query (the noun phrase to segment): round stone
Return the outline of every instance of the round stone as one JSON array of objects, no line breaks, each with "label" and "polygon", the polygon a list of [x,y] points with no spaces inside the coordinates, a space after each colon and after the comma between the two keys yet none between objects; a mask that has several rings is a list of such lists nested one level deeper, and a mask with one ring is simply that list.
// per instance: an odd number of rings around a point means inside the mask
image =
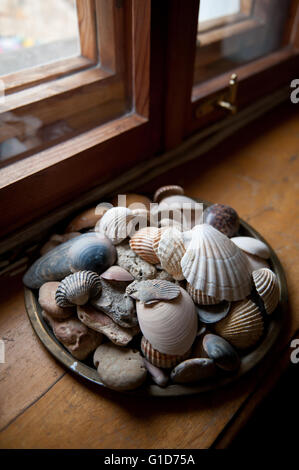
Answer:
[{"label": "round stone", "polygon": [[139,351],[117,346],[112,343],[104,343],[97,348],[94,354],[94,364],[98,371],[99,376],[102,381],[107,387],[118,391],[132,390],[142,385],[145,380],[147,375],[147,371],[144,364],[143,359]]},{"label": "round stone", "polygon": [[203,216],[204,223],[211,225],[218,230],[227,236],[230,237],[234,236],[238,231],[239,227],[239,217],[236,211],[231,207],[226,205],[220,204],[214,204],[205,209]]},{"label": "round stone", "polygon": [[56,303],[55,297],[56,291],[60,283],[58,282],[46,282],[40,287],[39,292],[39,303],[42,308],[52,317],[58,320],[62,320],[66,319],[70,317],[74,314],[74,310],[71,308],[63,308],[59,307]]}]

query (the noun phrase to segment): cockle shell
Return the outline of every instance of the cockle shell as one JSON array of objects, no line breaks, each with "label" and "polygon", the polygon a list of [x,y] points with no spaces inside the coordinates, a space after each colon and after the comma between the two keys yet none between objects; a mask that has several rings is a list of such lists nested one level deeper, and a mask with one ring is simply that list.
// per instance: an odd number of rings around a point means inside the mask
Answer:
[{"label": "cockle shell", "polygon": [[184,190],[181,186],[175,185],[167,185],[169,186],[164,186],[157,189],[155,193],[153,198],[154,202],[159,202],[166,197],[176,195],[182,195],[184,194]]},{"label": "cockle shell", "polygon": [[176,299],[167,302],[162,301],[148,305],[137,301],[136,310],[140,328],[144,336],[151,344],[153,348],[164,354],[177,355],[184,355],[191,347],[196,336],[198,323],[195,306],[190,296],[184,289],[180,288],[181,294]]},{"label": "cockle shell", "polygon": [[187,282],[187,286],[186,287],[187,291],[192,298],[195,303],[199,305],[212,305],[217,304],[221,301],[220,300],[213,297],[207,295],[203,292],[200,290],[195,289],[192,285]]},{"label": "cockle shell", "polygon": [[241,300],[249,294],[251,289],[251,274],[246,257],[242,251],[226,236],[210,225],[206,224],[202,224],[193,228],[192,232],[192,238],[181,261],[181,265],[184,276],[194,289],[200,290],[211,297],[214,297],[220,300]]},{"label": "cockle shell", "polygon": [[101,284],[100,277],[95,273],[91,271],[80,271],[66,277],[59,285],[56,291],[55,298],[57,305],[61,307],[68,307],[72,305],[83,305],[87,303],[90,299],[99,295],[101,291]]},{"label": "cockle shell", "polygon": [[240,364],[240,359],[237,352],[229,342],[223,338],[217,335],[211,334],[206,334],[203,339],[203,348],[209,358],[213,359],[216,365],[222,369],[229,371],[233,371],[239,368]]},{"label": "cockle shell", "polygon": [[270,314],[274,311],[277,306],[279,302],[280,296],[280,291],[278,282],[276,274],[268,268],[263,268],[256,271],[253,271],[252,275],[256,290],[263,301],[266,312]]},{"label": "cockle shell", "polygon": [[263,317],[259,309],[251,300],[247,299],[234,303],[227,317],[217,323],[214,327],[215,332],[224,338],[235,347],[239,349],[246,349],[255,346],[256,344],[262,336],[264,331],[264,324]]},{"label": "cockle shell", "polygon": [[181,291],[179,286],[171,282],[164,280],[154,279],[156,280],[135,281],[128,286],[126,290],[126,293],[135,299],[143,303],[148,304],[154,303],[163,300],[172,300],[176,298],[181,295]]},{"label": "cockle shell", "polygon": [[113,207],[106,212],[101,219],[96,228],[96,230],[102,233],[110,239],[113,244],[118,244],[127,238],[128,234],[128,222],[132,219],[133,215],[132,211],[125,207]]},{"label": "cockle shell", "polygon": [[162,234],[156,250],[157,255],[160,261],[160,263],[163,269],[173,276],[174,279],[179,280],[183,280],[184,278],[181,267],[181,260],[185,253],[185,247],[183,242],[182,233],[178,230],[174,228],[169,228],[164,230]]},{"label": "cockle shell", "polygon": [[169,368],[173,367],[184,360],[188,358],[190,354],[190,351],[188,351],[183,355],[173,355],[162,353],[155,349],[143,335],[141,343],[141,350],[145,358],[152,364],[157,367],[162,368]]},{"label": "cockle shell", "polygon": [[108,238],[99,233],[91,232],[82,235],[63,243],[50,251],[35,261],[25,274],[23,278],[24,284],[30,288],[38,288],[47,281],[60,281],[73,272],[87,270],[99,273],[104,271],[113,264],[116,258],[116,250]]},{"label": "cockle shell", "polygon": [[239,236],[241,237],[235,237],[231,238],[231,241],[237,245],[240,249],[252,255],[257,256],[260,258],[267,259],[270,257],[270,251],[268,247],[265,243],[258,239],[251,237]]},{"label": "cockle shell", "polygon": [[132,250],[136,253],[143,259],[152,264],[156,264],[160,262],[156,255],[153,248],[153,243],[156,237],[160,235],[161,232],[159,228],[155,227],[145,227],[134,234],[130,241],[130,246]]}]

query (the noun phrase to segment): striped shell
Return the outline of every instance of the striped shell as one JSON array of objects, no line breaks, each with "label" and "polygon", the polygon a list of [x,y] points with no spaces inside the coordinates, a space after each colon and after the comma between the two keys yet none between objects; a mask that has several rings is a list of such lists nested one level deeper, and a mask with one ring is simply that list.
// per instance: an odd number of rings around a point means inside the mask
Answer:
[{"label": "striped shell", "polygon": [[184,190],[181,186],[175,185],[167,185],[169,186],[164,186],[157,189],[155,193],[153,198],[154,202],[158,202],[159,203],[163,198],[174,195],[182,195],[184,194]]},{"label": "striped shell", "polygon": [[246,349],[255,346],[263,334],[264,328],[264,323],[262,315],[258,307],[250,300],[245,299],[234,304],[231,309],[227,317],[217,323],[214,327],[215,332],[226,340],[235,347],[239,349]]},{"label": "striped shell", "polygon": [[232,301],[244,299],[251,292],[251,272],[245,255],[229,238],[210,225],[205,224],[195,226],[191,232],[192,236],[191,240],[181,261],[181,265],[184,276],[194,289],[203,291],[206,295],[222,300],[228,300]]},{"label": "striped shell", "polygon": [[152,264],[156,264],[160,262],[156,255],[153,248],[153,243],[156,238],[161,234],[160,229],[155,227],[145,227],[134,234],[130,241],[130,245],[131,249],[143,259]]},{"label": "striped shell", "polygon": [[195,303],[199,305],[212,305],[217,304],[221,301],[220,300],[213,297],[207,295],[203,292],[200,290],[195,289],[192,285],[187,282],[187,286],[186,287],[187,291],[192,298]]},{"label": "striped shell", "polygon": [[135,299],[143,303],[148,304],[156,302],[163,300],[172,300],[178,297],[181,293],[179,286],[171,282],[164,280],[155,279],[153,280],[135,281],[128,286],[126,290],[126,293]]},{"label": "striped shell", "polygon": [[276,274],[268,268],[264,268],[257,270],[252,273],[253,280],[257,291],[260,297],[262,298],[266,312],[270,314],[274,311],[278,304],[280,296],[280,291],[278,282]]},{"label": "striped shell", "polygon": [[101,284],[100,277],[95,273],[91,271],[80,271],[66,277],[63,281],[61,281],[56,291],[55,298],[57,305],[61,307],[67,307],[71,305],[83,305],[87,303],[90,299],[97,296],[101,291]]},{"label": "striped shell", "polygon": [[162,353],[155,349],[153,347],[147,339],[143,335],[141,342],[141,350],[145,358],[152,364],[157,367],[162,368],[170,368],[175,366],[186,359],[190,356],[190,351],[188,351],[183,355],[171,355]]},{"label": "striped shell", "polygon": [[113,244],[118,244],[127,238],[128,234],[128,230],[127,226],[129,221],[132,219],[133,215],[132,211],[125,207],[113,207],[106,212],[103,216],[100,221],[97,225],[97,230],[105,235],[110,239]]},{"label": "striped shell", "polygon": [[162,234],[156,250],[161,266],[163,269],[173,276],[174,279],[179,280],[183,280],[184,278],[181,267],[181,260],[185,253],[185,249],[182,236],[182,232],[174,228],[169,228],[164,230]]},{"label": "striped shell", "polygon": [[171,301],[162,301],[148,305],[137,301],[136,308],[140,328],[143,334],[153,347],[162,353],[173,355],[183,355],[191,348],[197,333],[198,322],[197,318],[197,314],[194,303],[189,295],[184,289],[180,288],[181,294],[175,299]]}]

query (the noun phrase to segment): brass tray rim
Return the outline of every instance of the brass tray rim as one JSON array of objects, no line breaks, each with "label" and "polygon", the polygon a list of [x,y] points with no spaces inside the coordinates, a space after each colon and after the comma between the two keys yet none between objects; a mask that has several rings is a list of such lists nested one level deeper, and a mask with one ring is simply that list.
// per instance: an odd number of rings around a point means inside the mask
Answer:
[{"label": "brass tray rim", "polygon": [[[283,326],[286,315],[288,298],[287,289],[287,283],[283,268],[275,252],[266,240],[250,225],[246,222],[240,219],[240,226],[251,236],[264,242],[269,248],[271,255],[269,259],[278,278],[280,290],[280,301],[279,306],[271,316],[267,332],[263,340],[256,349],[241,358],[241,365],[237,373],[218,379],[201,383],[188,385],[172,384],[164,388],[154,384],[147,384],[143,385],[137,389],[131,391],[121,392],[129,395],[166,397],[177,396],[192,395],[217,389],[234,382],[255,367],[270,351],[277,340]],[[41,308],[38,303],[37,296],[32,290],[25,287],[24,289],[26,310],[33,329],[47,350],[61,363],[71,371],[87,380],[110,390],[112,390],[101,382],[96,370],[83,362],[75,359],[63,346],[55,337],[51,330],[42,318],[41,312]],[[197,201],[209,205],[210,203],[197,199]]]}]

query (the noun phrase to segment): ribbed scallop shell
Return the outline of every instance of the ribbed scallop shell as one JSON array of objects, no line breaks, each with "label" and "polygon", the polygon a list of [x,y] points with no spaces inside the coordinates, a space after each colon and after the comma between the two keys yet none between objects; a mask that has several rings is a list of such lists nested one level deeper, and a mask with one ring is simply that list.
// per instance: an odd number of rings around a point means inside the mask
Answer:
[{"label": "ribbed scallop shell", "polygon": [[188,351],[183,355],[171,355],[162,353],[155,349],[153,347],[147,339],[143,335],[141,343],[141,350],[144,356],[149,362],[157,367],[162,368],[170,368],[175,366],[186,359],[190,356],[190,351]]},{"label": "ribbed scallop shell", "polygon": [[227,317],[222,320],[215,325],[214,329],[216,333],[224,338],[235,347],[239,349],[246,349],[255,346],[255,345],[263,335],[264,327],[264,323],[262,315],[258,307],[250,300],[245,299],[234,304],[231,309]]},{"label": "ribbed scallop shell", "polygon": [[135,281],[128,286],[126,290],[126,293],[135,299],[146,304],[148,304],[163,300],[172,300],[178,297],[181,293],[179,286],[171,282],[165,280],[155,279],[153,280]]},{"label": "ribbed scallop shell", "polygon": [[195,226],[191,232],[192,236],[191,240],[181,261],[181,265],[184,276],[194,289],[200,290],[207,295],[222,300],[229,300],[231,301],[244,299],[250,293],[251,287],[251,272],[245,255],[229,238],[210,225],[205,224]]},{"label": "ribbed scallop shell", "polygon": [[185,249],[181,232],[175,228],[168,228],[163,231],[157,247],[156,252],[160,262],[162,268],[170,274],[177,280],[183,280],[184,278],[181,267],[181,260],[185,253]]},{"label": "ribbed scallop shell", "polygon": [[95,273],[91,271],[80,271],[66,277],[63,281],[61,281],[56,291],[55,298],[57,305],[61,307],[67,307],[71,305],[83,305],[87,303],[89,299],[95,297],[100,293],[101,289],[101,284],[100,277]]},{"label": "ribbed scallop shell", "polygon": [[160,202],[163,198],[174,195],[183,195],[184,191],[182,187],[177,185],[167,185],[169,186],[164,186],[157,189],[155,193],[153,198],[154,202]]},{"label": "ribbed scallop shell", "polygon": [[145,227],[134,234],[130,241],[130,245],[131,249],[143,259],[152,264],[156,264],[160,262],[156,255],[153,248],[153,243],[156,237],[160,237],[160,229],[153,227]]},{"label": "ribbed scallop shell", "polygon": [[200,290],[194,289],[187,281],[187,285],[186,287],[187,291],[195,303],[199,305],[212,305],[220,303],[220,300],[213,297],[207,295]]},{"label": "ribbed scallop shell", "polygon": [[267,268],[263,268],[252,272],[253,280],[257,291],[263,301],[266,312],[270,314],[274,311],[278,304],[280,296],[279,284],[276,276],[274,272]]},{"label": "ribbed scallop shell", "polygon": [[164,354],[177,355],[183,355],[190,349],[196,336],[198,323],[195,306],[190,296],[184,289],[180,288],[181,292],[180,296],[173,300],[168,302],[162,301],[147,305],[137,301],[136,308],[140,328],[144,336],[151,344],[153,348]]},{"label": "ribbed scallop shell", "polygon": [[106,212],[101,219],[97,226],[97,230],[105,235],[110,239],[113,244],[118,244],[127,238],[128,234],[128,228],[127,230],[128,223],[132,218],[134,216],[131,210],[125,207],[113,207]]}]

